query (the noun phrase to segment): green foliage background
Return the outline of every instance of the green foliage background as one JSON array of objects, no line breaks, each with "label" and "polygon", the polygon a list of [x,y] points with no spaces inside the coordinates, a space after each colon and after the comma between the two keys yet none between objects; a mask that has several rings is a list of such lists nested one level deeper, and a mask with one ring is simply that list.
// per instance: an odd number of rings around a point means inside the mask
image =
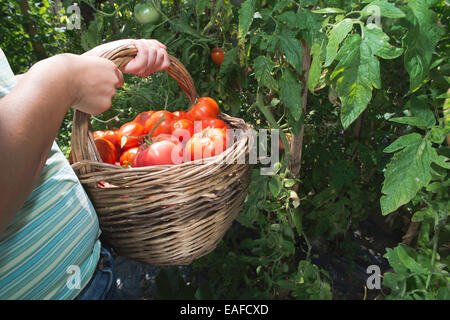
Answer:
[{"label": "green foliage background", "polygon": [[[57,1],[22,1],[0,3],[0,44],[16,73],[23,73],[38,60],[63,52],[81,53],[105,42],[129,38],[154,38],[167,45],[170,54],[180,59],[190,72],[200,95],[216,98],[224,112],[244,119],[256,128],[281,129],[281,138],[285,143],[290,136],[302,149],[301,157],[287,148],[274,176],[261,176],[256,165],[246,203],[235,224],[215,251],[193,263],[194,282],[188,286],[173,274],[175,269],[168,268],[162,272],[158,282],[163,297],[225,298],[298,299],[332,299],[335,293],[331,275],[314,262],[318,255],[341,255],[352,261],[356,255],[352,232],[372,217],[387,217],[391,224],[390,232],[401,239],[409,222],[420,223],[419,231],[412,242],[385,249],[384,254],[392,269],[383,276],[383,297],[390,299],[449,299],[449,177],[449,77],[448,32],[449,6],[443,1],[331,0],[153,1],[162,18],[155,24],[140,25],[132,16],[137,0],[97,1],[81,0],[81,30],[60,28],[67,23],[66,9],[72,2],[62,1],[62,11],[52,11]],[[174,81],[166,73],[158,73],[147,79],[127,75],[125,84],[114,99],[112,108],[92,121],[93,129],[115,128],[145,110],[186,110],[190,105]],[[70,153],[71,111],[61,126],[57,142],[66,154]],[[226,53],[222,66],[217,66],[210,60],[210,50],[216,46],[224,48]],[[300,160],[299,171],[292,166],[294,160]]]}]

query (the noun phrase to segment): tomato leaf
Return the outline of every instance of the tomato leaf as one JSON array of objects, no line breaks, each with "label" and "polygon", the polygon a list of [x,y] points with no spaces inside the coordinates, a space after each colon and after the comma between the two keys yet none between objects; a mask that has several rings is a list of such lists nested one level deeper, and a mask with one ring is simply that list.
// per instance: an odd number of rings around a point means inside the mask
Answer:
[{"label": "tomato leaf", "polygon": [[241,6],[239,10],[239,16],[238,35],[241,40],[245,39],[246,36],[253,21],[254,17],[255,0],[246,0]]},{"label": "tomato leaf", "polygon": [[344,19],[335,25],[330,32],[327,46],[326,50],[325,67],[329,66],[335,59],[339,46],[342,42],[347,36],[350,31],[352,30],[354,21],[351,19]]},{"label": "tomato leaf", "polygon": [[408,31],[406,35],[403,39],[403,47],[406,48],[404,56],[404,62],[405,68],[410,77],[410,91],[414,92],[420,87],[429,70],[434,49],[443,33],[443,29],[437,25],[437,17],[435,13],[428,8],[430,4],[425,1],[419,0],[411,0],[405,8],[407,24],[406,26]]},{"label": "tomato leaf", "polygon": [[362,40],[360,34],[353,34],[347,38],[337,56],[339,62],[335,68],[331,78],[332,80],[336,80],[336,91],[342,103],[341,118],[342,124],[345,130],[366,108],[372,97],[372,89],[381,87],[379,60],[373,54],[371,49],[366,40]]},{"label": "tomato leaf", "polygon": [[426,122],[421,118],[417,117],[397,117],[395,118],[390,118],[389,121],[398,123],[403,124],[405,124],[417,127],[421,129],[425,129],[427,126]]},{"label": "tomato leaf", "polygon": [[364,27],[364,34],[366,42],[372,51],[373,54],[381,58],[386,59],[394,59],[398,57],[403,53],[403,49],[392,46],[389,42],[389,38],[381,29],[381,28],[374,24],[369,24]]},{"label": "tomato leaf", "polygon": [[393,249],[386,249],[387,253],[383,256],[388,259],[392,266],[395,271],[406,271],[405,269],[415,273],[423,273],[427,272],[427,269],[417,262],[417,258],[414,253],[412,249],[408,248],[404,244],[400,244]]},{"label": "tomato leaf", "polygon": [[292,37],[285,36],[281,35],[279,38],[279,48],[284,54],[289,64],[293,66],[295,70],[297,70],[300,74],[302,71],[302,54],[303,50],[300,41]]},{"label": "tomato leaf", "polygon": [[432,148],[431,142],[416,133],[413,133],[408,135],[400,137],[384,150],[386,152],[391,152],[399,150],[393,157],[386,167],[384,175],[385,179],[381,190],[384,195],[380,199],[382,214],[385,215],[396,210],[396,209],[412,200],[419,190],[430,182],[431,178],[431,163],[440,160],[435,149]]},{"label": "tomato leaf", "polygon": [[316,85],[319,81],[321,76],[323,59],[322,58],[322,47],[315,43],[311,48],[311,52],[312,60],[310,69],[308,77],[308,89],[313,93]]},{"label": "tomato leaf", "polygon": [[270,89],[277,90],[278,86],[277,82],[272,75],[272,71],[275,66],[275,64],[272,60],[267,58],[264,56],[260,56],[255,59],[254,64],[255,76],[260,85],[265,86]]},{"label": "tomato leaf", "polygon": [[298,80],[292,72],[286,69],[283,73],[283,76],[279,82],[280,88],[280,97],[283,103],[288,106],[290,112],[295,120],[297,121],[301,118],[302,114],[302,91],[303,89],[302,82],[298,81]]},{"label": "tomato leaf", "polygon": [[279,176],[275,175],[271,177],[271,178],[269,181],[269,189],[272,194],[276,199],[280,193],[283,186],[282,182]]}]

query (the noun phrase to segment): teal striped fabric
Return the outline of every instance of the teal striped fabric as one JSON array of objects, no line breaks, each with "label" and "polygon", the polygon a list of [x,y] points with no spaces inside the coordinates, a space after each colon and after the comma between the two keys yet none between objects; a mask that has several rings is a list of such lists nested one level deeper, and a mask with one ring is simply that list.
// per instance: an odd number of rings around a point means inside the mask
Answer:
[{"label": "teal striped fabric", "polygon": [[[0,236],[0,299],[19,299],[23,300],[40,299],[74,299],[89,281],[95,271],[99,258],[101,244],[99,240],[100,232],[97,216],[95,211],[76,175],[56,143],[54,142],[38,182],[33,191],[26,201],[21,211],[16,215],[7,228]],[[0,48],[0,98],[7,94],[17,83],[2,50]]]}]

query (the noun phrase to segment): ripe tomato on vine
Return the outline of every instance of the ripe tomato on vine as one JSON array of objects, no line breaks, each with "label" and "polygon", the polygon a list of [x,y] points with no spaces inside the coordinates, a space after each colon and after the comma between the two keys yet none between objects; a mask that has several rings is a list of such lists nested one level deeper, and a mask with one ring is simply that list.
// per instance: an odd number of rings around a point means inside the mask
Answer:
[{"label": "ripe tomato on vine", "polygon": [[225,55],[225,50],[219,47],[216,47],[211,50],[211,58],[214,63],[218,65],[221,65]]}]

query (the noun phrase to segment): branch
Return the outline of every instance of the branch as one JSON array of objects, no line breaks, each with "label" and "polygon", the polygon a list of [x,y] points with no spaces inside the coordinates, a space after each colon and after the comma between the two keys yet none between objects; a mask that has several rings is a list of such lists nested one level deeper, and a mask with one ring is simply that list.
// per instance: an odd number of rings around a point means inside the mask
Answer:
[{"label": "branch", "polygon": [[[292,174],[297,178],[299,175],[301,167],[302,150],[303,146],[304,129],[304,125],[303,123],[298,137],[294,135],[291,144],[291,160],[290,165]],[[309,46],[306,41],[302,40],[303,56],[303,76],[304,74],[303,83],[302,106],[303,114],[306,114],[307,109],[308,87],[308,80],[311,63],[311,55]],[[294,188],[295,191],[298,191],[298,183]]]}]

